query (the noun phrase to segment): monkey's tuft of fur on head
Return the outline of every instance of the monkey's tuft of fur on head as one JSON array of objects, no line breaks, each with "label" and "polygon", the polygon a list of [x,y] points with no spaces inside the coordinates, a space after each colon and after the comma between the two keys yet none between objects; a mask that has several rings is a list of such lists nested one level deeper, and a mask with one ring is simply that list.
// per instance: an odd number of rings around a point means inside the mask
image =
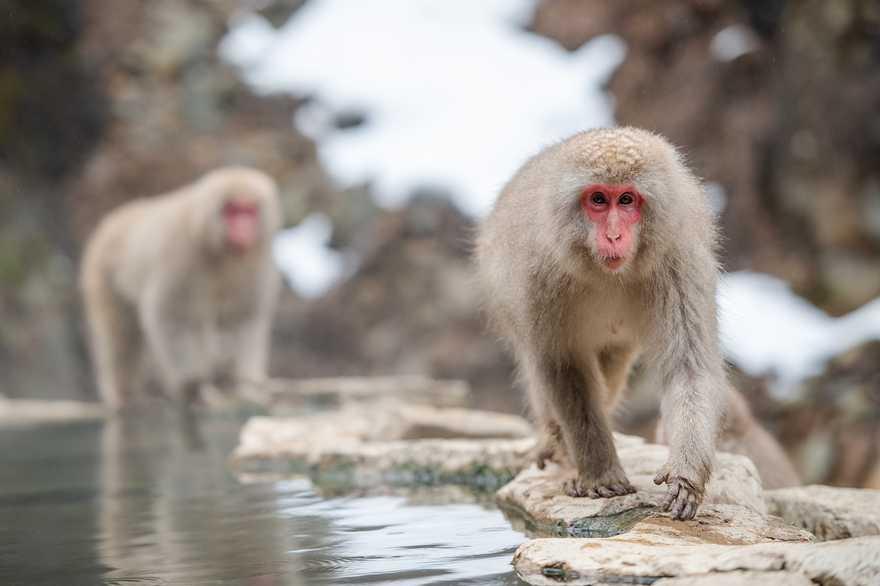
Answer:
[{"label": "monkey's tuft of fur on head", "polygon": [[628,128],[624,129],[600,129],[589,131],[572,138],[573,157],[586,168],[590,169],[598,176],[614,182],[621,182],[637,177],[645,168],[645,155],[644,148],[647,142],[655,137],[649,133],[638,129]]}]

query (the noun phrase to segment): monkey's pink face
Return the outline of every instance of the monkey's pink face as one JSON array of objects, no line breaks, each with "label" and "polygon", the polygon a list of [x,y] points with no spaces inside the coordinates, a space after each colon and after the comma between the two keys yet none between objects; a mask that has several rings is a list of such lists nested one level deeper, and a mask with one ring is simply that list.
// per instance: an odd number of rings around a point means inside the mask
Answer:
[{"label": "monkey's pink face", "polygon": [[237,200],[233,199],[226,202],[223,207],[222,212],[227,245],[235,251],[240,252],[247,251],[255,245],[260,237],[260,215],[259,205],[253,201]]},{"label": "monkey's pink face", "polygon": [[588,222],[592,224],[594,252],[603,266],[613,272],[623,268],[635,255],[638,243],[638,228],[641,217],[641,210],[644,199],[632,185],[591,184],[584,188],[581,198],[581,206]]}]

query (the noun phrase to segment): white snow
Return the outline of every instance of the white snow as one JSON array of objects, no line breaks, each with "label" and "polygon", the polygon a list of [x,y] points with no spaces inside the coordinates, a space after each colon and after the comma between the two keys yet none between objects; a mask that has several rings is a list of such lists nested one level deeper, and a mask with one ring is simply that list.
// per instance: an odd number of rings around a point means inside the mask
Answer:
[{"label": "white snow", "polygon": [[720,61],[731,61],[747,53],[754,51],[758,47],[758,42],[753,32],[746,26],[739,24],[735,24],[727,27],[715,34],[710,44],[710,51],[715,58]]},{"label": "white snow", "polygon": [[[297,127],[318,141],[320,159],[341,186],[370,180],[381,204],[399,206],[414,189],[425,185],[448,189],[464,212],[480,215],[488,210],[502,184],[525,159],[546,145],[587,127],[613,125],[612,103],[601,87],[625,55],[622,41],[612,36],[598,38],[574,53],[568,52],[551,40],[525,31],[536,1],[532,0],[373,0],[364,3],[349,0],[311,0],[277,31],[256,15],[242,19],[221,44],[221,56],[242,68],[247,79],[259,90],[313,96],[315,101],[296,116]],[[354,111],[366,115],[366,124],[340,131],[331,124],[336,114]]]},{"label": "white snow", "polygon": [[332,225],[327,215],[316,213],[310,215],[295,227],[284,231],[273,240],[273,253],[276,263],[282,268],[289,285],[303,297],[310,298],[320,296],[349,272],[352,264],[343,254],[326,246],[332,235]]},{"label": "white snow", "polygon": [[746,272],[725,274],[720,284],[719,298],[721,340],[727,357],[746,372],[755,376],[769,376],[773,378],[772,388],[781,396],[788,396],[798,382],[821,372],[827,360],[862,342],[880,338],[880,298],[843,317],[833,318],[794,293],[784,281],[768,275]]},{"label": "white snow", "polygon": [[716,182],[706,182],[704,185],[704,189],[708,198],[710,207],[712,211],[716,216],[720,216],[723,212],[727,205],[727,195],[726,191],[722,185]]}]

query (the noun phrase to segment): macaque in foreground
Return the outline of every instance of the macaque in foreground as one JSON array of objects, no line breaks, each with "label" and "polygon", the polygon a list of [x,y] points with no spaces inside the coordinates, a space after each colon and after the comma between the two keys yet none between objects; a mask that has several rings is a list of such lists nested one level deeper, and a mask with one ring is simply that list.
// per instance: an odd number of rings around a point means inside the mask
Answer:
[{"label": "macaque in foreground", "polygon": [[653,480],[668,487],[663,507],[677,519],[694,518],[712,468],[715,444],[728,385],[718,340],[715,293],[718,275],[715,226],[705,193],[674,147],[659,135],[633,128],[590,130],[546,149],[524,164],[504,189],[479,233],[476,256],[491,321],[513,348],[543,440],[539,466],[549,457],[562,456],[575,466],[578,474],[563,487],[570,496],[608,497],[635,492],[621,466],[613,442],[608,415],[625,386],[630,368],[638,357],[662,392],[661,419],[671,455]]},{"label": "macaque in foreground", "polygon": [[87,244],[80,275],[98,385],[103,400],[115,409],[124,407],[144,391],[144,368],[156,374],[163,393],[173,400],[184,402],[196,399],[203,385],[225,386],[264,379],[266,375],[271,320],[281,280],[271,258],[271,238],[281,225],[276,183],[262,172],[242,167],[228,167],[212,171],[194,183],[164,195],[132,201],[111,212],[102,221]]}]

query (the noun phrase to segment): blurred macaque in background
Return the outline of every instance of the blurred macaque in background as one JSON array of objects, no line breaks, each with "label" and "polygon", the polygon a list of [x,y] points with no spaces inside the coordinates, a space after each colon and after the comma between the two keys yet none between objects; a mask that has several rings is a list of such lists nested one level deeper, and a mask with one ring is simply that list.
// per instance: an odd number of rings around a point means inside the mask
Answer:
[{"label": "blurred macaque in background", "polygon": [[202,385],[214,384],[225,390],[239,383],[258,381],[266,377],[270,327],[279,289],[279,275],[271,256],[271,240],[281,224],[276,182],[260,171],[230,166],[209,173],[194,183],[159,197],[135,200],[113,211],[100,223],[87,245],[81,268],[81,286],[89,327],[93,361],[101,398],[114,409],[124,408],[145,391],[154,375],[165,396],[184,403],[198,398]]}]

